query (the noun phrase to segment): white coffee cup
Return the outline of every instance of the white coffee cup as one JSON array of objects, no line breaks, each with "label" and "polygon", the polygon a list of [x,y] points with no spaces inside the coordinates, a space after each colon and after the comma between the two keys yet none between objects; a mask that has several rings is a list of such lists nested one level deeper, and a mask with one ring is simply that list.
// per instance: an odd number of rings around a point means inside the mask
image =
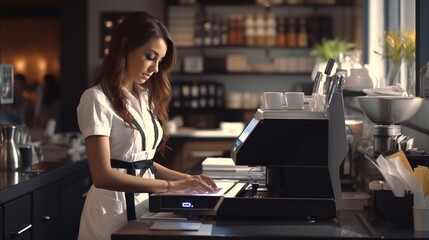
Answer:
[{"label": "white coffee cup", "polygon": [[285,92],[284,95],[286,101],[287,109],[300,110],[302,110],[304,107],[304,92]]},{"label": "white coffee cup", "polygon": [[262,108],[267,109],[279,109],[283,108],[284,100],[284,96],[282,92],[263,92],[262,97],[261,95]]}]

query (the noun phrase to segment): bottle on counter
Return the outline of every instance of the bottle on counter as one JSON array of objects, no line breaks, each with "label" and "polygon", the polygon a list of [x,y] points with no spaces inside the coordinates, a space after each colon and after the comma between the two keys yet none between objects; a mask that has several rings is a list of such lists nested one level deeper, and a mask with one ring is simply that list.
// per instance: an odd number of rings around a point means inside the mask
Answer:
[{"label": "bottle on counter", "polygon": [[308,47],[308,37],[306,24],[306,20],[303,16],[303,18],[300,18],[299,23],[299,29],[297,42],[297,46],[300,47],[304,47],[302,48]]},{"label": "bottle on counter", "polygon": [[290,47],[296,47],[297,45],[297,36],[296,32],[295,19],[292,17],[288,19],[288,23],[287,40],[287,46]]},{"label": "bottle on counter", "polygon": [[308,23],[307,27],[308,33],[308,46],[311,47],[312,47],[321,41],[322,37],[321,20],[320,22],[319,16],[309,16],[307,19],[307,23]]},{"label": "bottle on counter", "polygon": [[228,45],[233,45],[231,46],[237,45],[238,40],[237,35],[237,26],[238,28],[237,21],[237,15],[230,15],[228,21]]},{"label": "bottle on counter", "polygon": [[213,17],[211,16],[207,17],[206,18],[203,25],[204,33],[204,38],[203,45],[206,46],[211,46],[212,44],[212,40],[213,32],[212,25]]},{"label": "bottle on counter", "polygon": [[207,106],[207,83],[205,82],[200,81],[198,84],[199,88],[199,108],[206,108]]},{"label": "bottle on counter", "polygon": [[420,81],[419,82],[420,85],[418,86],[420,87],[419,92],[419,97],[425,97],[426,89],[425,91],[425,86],[429,86],[429,61],[420,69],[419,74]]},{"label": "bottle on counter", "polygon": [[277,27],[276,42],[276,46],[282,47],[287,45],[287,41],[286,30],[285,18],[283,17],[278,17],[277,20],[276,29]]},{"label": "bottle on counter", "polygon": [[195,19],[194,38],[194,45],[197,46],[201,46],[203,45],[204,37],[204,30],[203,26],[204,22],[204,15],[203,10],[199,9],[196,13],[195,15]]},{"label": "bottle on counter", "polygon": [[0,169],[5,170],[12,171],[21,170],[22,164],[20,152],[14,138],[15,136],[16,126],[12,125],[0,125],[0,129],[2,136],[2,140],[0,152]]},{"label": "bottle on counter", "polygon": [[228,44],[228,23],[227,19],[223,16],[220,19],[220,44],[223,46],[227,46]]},{"label": "bottle on counter", "polygon": [[245,25],[245,45],[248,46],[255,46],[255,29],[254,18],[252,14],[247,14],[245,18],[244,27]]},{"label": "bottle on counter", "polygon": [[217,15],[213,15],[212,22],[212,37],[211,42],[213,46],[217,46],[221,45],[221,22],[218,16]]},{"label": "bottle on counter", "polygon": [[190,90],[191,100],[190,104],[191,108],[195,108],[194,109],[199,107],[199,89],[198,82],[192,82]]},{"label": "bottle on counter", "polygon": [[245,44],[244,22],[244,19],[243,15],[239,14],[234,14],[236,15],[231,15],[229,19],[228,30],[228,41],[229,45],[237,46],[241,46]]},{"label": "bottle on counter", "polygon": [[243,15],[239,14],[237,17],[237,45],[242,46],[246,45],[245,44],[245,32],[244,19]]},{"label": "bottle on counter", "polygon": [[265,44],[265,22],[264,17],[262,14],[258,14],[255,20],[255,46],[264,46]]},{"label": "bottle on counter", "polygon": [[265,45],[269,47],[272,47],[276,45],[276,23],[274,15],[270,14],[268,14],[266,18],[265,26],[266,30],[265,37]]}]

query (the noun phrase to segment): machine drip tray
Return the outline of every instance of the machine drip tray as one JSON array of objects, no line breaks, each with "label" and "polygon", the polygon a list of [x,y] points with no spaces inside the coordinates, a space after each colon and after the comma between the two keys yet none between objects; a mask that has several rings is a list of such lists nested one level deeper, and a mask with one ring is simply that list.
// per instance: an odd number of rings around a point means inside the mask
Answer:
[{"label": "machine drip tray", "polygon": [[270,193],[268,192],[252,191],[250,191],[246,193],[244,197],[247,198],[266,198],[270,197]]},{"label": "machine drip tray", "polygon": [[217,212],[217,217],[270,217],[286,219],[305,220],[310,218],[317,219],[335,218],[336,216],[335,200],[331,198],[318,198],[288,197],[286,193],[270,191],[264,185],[260,186],[255,191],[250,184],[234,197],[225,197],[220,207]]},{"label": "machine drip tray", "polygon": [[246,198],[253,198],[257,199],[268,198],[282,198],[287,197],[280,193],[274,192],[272,192],[266,189],[259,189],[257,190],[247,190],[243,191],[243,197]]},{"label": "machine drip tray", "polygon": [[283,192],[278,192],[272,191],[268,189],[263,185],[259,187],[256,190],[251,188],[253,187],[250,184],[238,194],[237,197],[243,198],[258,199],[274,199],[278,198],[285,199],[291,198],[289,199],[300,199],[309,200],[313,199],[317,200],[322,198],[319,197],[302,197],[304,196],[298,197],[292,197],[289,195]]}]

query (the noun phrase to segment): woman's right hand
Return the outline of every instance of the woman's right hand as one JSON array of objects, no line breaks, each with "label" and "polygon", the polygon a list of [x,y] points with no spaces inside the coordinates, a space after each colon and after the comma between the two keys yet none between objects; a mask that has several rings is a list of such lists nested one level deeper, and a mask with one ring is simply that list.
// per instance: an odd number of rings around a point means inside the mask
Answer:
[{"label": "woman's right hand", "polygon": [[217,186],[214,183],[214,181],[207,181],[207,180],[200,175],[190,175],[190,177],[181,180],[171,181],[170,182],[171,186],[170,187],[170,191],[173,192],[182,192],[201,193],[209,193],[214,192],[218,190]]}]

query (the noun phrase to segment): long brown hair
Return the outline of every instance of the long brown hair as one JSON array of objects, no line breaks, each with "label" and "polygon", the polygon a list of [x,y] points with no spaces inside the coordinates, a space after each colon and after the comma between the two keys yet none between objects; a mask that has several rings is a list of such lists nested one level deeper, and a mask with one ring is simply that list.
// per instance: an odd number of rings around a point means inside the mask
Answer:
[{"label": "long brown hair", "polygon": [[[153,74],[149,80],[145,82],[142,86],[148,89],[149,97],[149,105],[154,115],[156,116],[164,130],[162,140],[157,150],[164,150],[168,135],[165,126],[168,119],[168,105],[171,99],[171,85],[169,79],[169,74],[175,63],[176,59],[176,49],[170,34],[165,26],[158,20],[146,12],[135,12],[125,18],[116,28],[113,33],[108,55],[107,55],[98,69],[95,75],[93,86],[99,84],[103,90],[115,110],[124,120],[126,125],[132,127],[133,116],[129,112],[126,107],[127,103],[127,99],[122,91],[122,87],[124,83],[124,74],[126,66],[126,58],[128,54],[135,49],[147,43],[154,38],[160,38],[164,40],[167,45],[167,51],[165,57],[159,64],[159,71]],[[127,38],[127,42],[122,40]]]}]

